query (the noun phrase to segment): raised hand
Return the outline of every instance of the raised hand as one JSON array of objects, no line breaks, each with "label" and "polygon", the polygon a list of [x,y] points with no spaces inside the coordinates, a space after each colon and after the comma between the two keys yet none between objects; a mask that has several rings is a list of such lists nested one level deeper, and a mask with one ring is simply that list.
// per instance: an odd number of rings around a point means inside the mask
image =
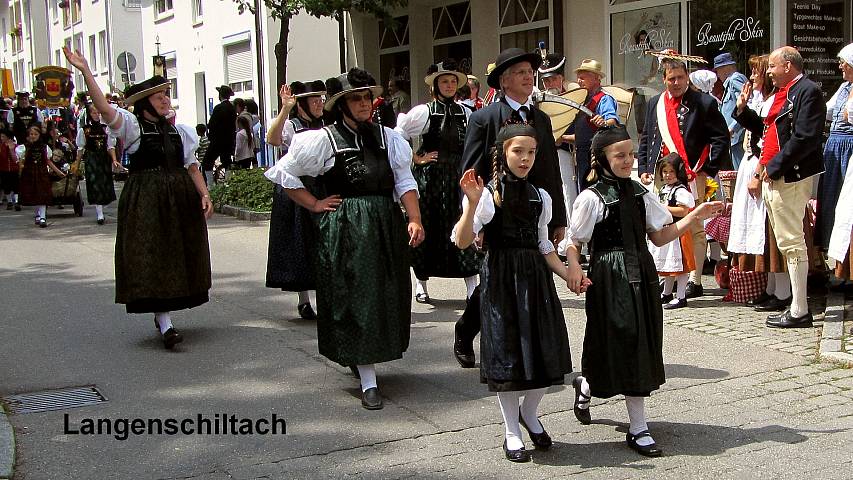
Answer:
[{"label": "raised hand", "polygon": [[282,104],[282,108],[292,109],[296,104],[296,98],[292,94],[291,89],[289,85],[285,84],[280,88],[279,94]]},{"label": "raised hand", "polygon": [[738,97],[736,106],[738,112],[741,112],[746,106],[748,102],[752,95],[753,86],[751,82],[746,82],[739,96]]},{"label": "raised hand", "polygon": [[460,180],[460,187],[470,203],[475,205],[478,204],[484,189],[484,183],[481,177],[479,177],[474,169],[470,169],[465,172]]},{"label": "raised hand", "polygon": [[82,72],[89,71],[89,66],[87,61],[80,51],[72,51],[68,46],[64,46],[62,50],[66,58],[70,64]]}]

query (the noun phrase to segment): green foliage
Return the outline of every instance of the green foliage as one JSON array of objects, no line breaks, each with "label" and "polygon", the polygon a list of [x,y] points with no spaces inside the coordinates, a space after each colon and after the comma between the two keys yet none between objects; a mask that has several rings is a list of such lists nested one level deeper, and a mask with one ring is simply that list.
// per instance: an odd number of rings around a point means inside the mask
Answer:
[{"label": "green foliage", "polygon": [[215,185],[210,190],[211,201],[216,205],[229,205],[248,209],[258,212],[267,212],[271,210],[274,187],[273,183],[263,176],[264,170],[259,168],[250,169],[233,170],[226,182]]},{"label": "green foliage", "polygon": [[[378,18],[389,20],[391,10],[407,4],[407,0],[262,0],[274,18],[289,18],[302,11],[316,17],[332,16],[339,20],[343,11],[354,11],[372,15]],[[240,13],[247,11],[254,13],[256,0],[233,0],[237,5]]]}]

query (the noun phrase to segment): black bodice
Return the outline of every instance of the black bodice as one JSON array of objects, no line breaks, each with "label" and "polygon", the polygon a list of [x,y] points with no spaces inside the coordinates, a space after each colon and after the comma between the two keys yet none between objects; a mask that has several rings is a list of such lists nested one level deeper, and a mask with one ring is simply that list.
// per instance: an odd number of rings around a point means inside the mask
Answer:
[{"label": "black bodice", "polygon": [[[620,193],[616,184],[607,180],[600,180],[588,189],[594,192],[605,205],[604,219],[595,225],[589,246],[592,255],[601,252],[613,250],[625,250],[625,245],[619,205]],[[641,216],[635,220],[645,223],[645,206],[642,196],[648,192],[641,185],[631,182],[634,189],[634,197],[638,211]],[[645,236],[637,241],[638,250],[648,250],[645,241]]]},{"label": "black bodice", "polygon": [[[329,195],[337,194],[346,197],[374,195],[391,196],[395,185],[393,173],[389,162],[387,143],[383,126],[371,124],[370,129],[374,139],[366,146],[361,137],[344,125],[337,123],[324,129],[330,139],[335,157],[335,165],[322,176],[324,186]],[[371,142],[377,146],[371,147]]]},{"label": "black bodice", "polygon": [[[678,185],[666,193],[661,192],[660,196],[662,202],[666,203],[670,207],[679,207],[675,196],[677,191],[681,189],[688,190],[684,185]],[[673,223],[677,221],[684,217],[677,217],[673,215]]]},{"label": "black bodice", "polygon": [[447,104],[434,100],[427,104],[429,111],[429,130],[423,134],[421,151],[426,152],[439,151],[439,161],[452,159],[446,154],[462,154],[467,126],[466,115],[461,105],[452,102]]},{"label": "black bodice", "polygon": [[[140,130],[139,147],[135,152],[129,155],[129,163],[128,167],[131,172],[160,168],[166,169],[183,168],[183,144],[180,135],[174,126],[167,123],[163,126],[143,119],[139,119]],[[172,149],[166,149],[164,141],[164,133],[162,128],[166,129],[165,133],[172,145]]]},{"label": "black bodice", "polygon": [[25,143],[27,134],[27,130],[30,126],[38,124],[37,108],[33,106],[30,106],[25,108],[17,107],[13,108],[13,133],[19,143]]},{"label": "black bodice", "polygon": [[105,152],[107,149],[107,135],[106,126],[98,122],[91,124],[84,125],[85,147],[86,151],[93,152],[100,151]]},{"label": "black bodice", "polygon": [[[484,243],[488,249],[501,248],[515,248],[538,249],[538,221],[543,209],[543,201],[538,189],[526,181],[502,181],[497,188],[502,188],[501,206],[495,205],[495,213],[493,219],[483,227],[484,233]],[[493,195],[494,188],[491,184],[483,194]]]}]

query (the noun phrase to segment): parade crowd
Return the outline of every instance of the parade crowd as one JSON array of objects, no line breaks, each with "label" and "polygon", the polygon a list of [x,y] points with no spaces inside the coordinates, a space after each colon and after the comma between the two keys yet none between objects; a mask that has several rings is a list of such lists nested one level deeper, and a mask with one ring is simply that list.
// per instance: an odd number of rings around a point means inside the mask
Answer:
[{"label": "parade crowd", "polygon": [[[477,367],[474,339],[479,333],[479,381],[495,394],[505,427],[503,451],[510,462],[530,461],[521,427],[537,450],[553,445],[536,411],[547,390],[575,369],[555,277],[576,294],[585,294],[586,327],[579,375],[572,378],[574,414],[583,425],[591,423],[590,399],[623,396],[630,424],[625,444],[642,456],[662,455],[646,423],[645,400],[666,381],[663,358],[663,310],[689,307],[688,299],[703,296],[702,269],[715,260],[720,278],[728,276],[728,299],[768,312],[768,328],[812,327],[808,301],[808,276],[834,259],[837,282],[850,282],[852,211],[853,185],[848,163],[853,153],[853,43],[837,53],[844,82],[828,103],[803,70],[803,58],[795,48],[785,47],[749,59],[749,77],[741,73],[729,52],[716,57],[710,70],[697,67],[697,60],[670,50],[655,53],[664,90],[642,105],[639,138],[631,138],[622,106],[602,85],[606,76],[599,61],[587,58],[571,71],[562,55],[504,49],[488,67],[484,96],[480,79],[461,72],[453,58],[428,67],[423,81],[432,98],[412,107],[404,78],[392,78],[386,91],[367,70],[356,68],[330,80],[298,81],[280,87],[281,111],[264,132],[254,102],[236,99],[228,86],[218,88],[220,101],[206,126],[175,125],[166,79],[156,76],[128,88],[121,100],[102,94],[83,55],[64,49],[67,60],[83,74],[88,91],[75,120],[46,121],[21,93],[0,130],[0,164],[7,208],[36,207],[36,223],[44,228],[52,178],[72,174],[83,161],[88,197],[103,224],[103,206],[116,199],[112,173],[126,167],[130,171],[119,198],[115,255],[116,299],[130,313],[154,314],[154,325],[168,350],[184,340],[172,323],[171,312],[206,304],[212,279],[206,223],[214,211],[208,192],[217,160],[225,169],[262,167],[261,140],[280,149],[282,156],[264,172],[274,185],[265,286],[298,294],[297,314],[317,321],[319,354],[350,370],[360,382],[364,409],[383,409],[376,365],[401,358],[410,341],[411,301],[430,303],[430,278],[461,278],[466,288],[467,307],[455,327],[452,354],[463,369]],[[574,120],[556,128],[538,101],[558,101],[583,88]]]}]

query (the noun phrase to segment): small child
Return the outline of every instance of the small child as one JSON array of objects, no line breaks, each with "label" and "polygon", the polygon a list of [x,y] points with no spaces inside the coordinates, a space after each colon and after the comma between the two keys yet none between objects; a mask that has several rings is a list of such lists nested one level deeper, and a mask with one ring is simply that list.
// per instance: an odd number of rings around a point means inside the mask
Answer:
[{"label": "small child", "polygon": [[47,228],[46,215],[46,206],[53,201],[51,180],[49,170],[61,178],[66,176],[53,162],[51,149],[43,142],[41,127],[36,125],[27,128],[27,144],[16,147],[16,153],[20,161],[20,201],[23,206],[35,206],[35,225],[43,228]]},{"label": "small child", "polygon": [[494,178],[487,188],[473,170],[466,171],[459,184],[467,199],[461,217],[452,231],[451,239],[460,250],[469,247],[480,232],[484,231],[484,245],[487,252],[481,271],[481,382],[487,383],[490,391],[496,392],[505,423],[504,454],[512,462],[526,462],[531,458],[522,441],[519,422],[524,426],[537,449],[548,449],[553,443],[538,418],[537,408],[548,386],[563,383],[564,375],[572,370],[565,320],[553,280],[553,272],[567,281],[569,272],[559,259],[549,238],[548,229],[552,209],[551,198],[545,191],[530,184],[526,178],[534,163],[536,147],[535,130],[527,124],[508,124],[498,133],[493,156]]},{"label": "small child", "polygon": [[[624,394],[630,422],[626,439],[628,447],[645,456],[660,456],[662,452],[649,433],[644,410],[644,399],[665,382],[663,355],[663,318],[657,272],[646,242],[646,235],[657,246],[665,245],[688,231],[692,223],[718,214],[722,208],[721,202],[706,202],[674,224],[668,210],[641,185],[630,178],[635,160],[632,142],[624,126],[599,129],[591,142],[592,170],[588,176],[591,186],[576,197],[568,237],[571,241],[567,250],[570,271],[569,288],[576,293],[586,292],[586,311],[587,319],[582,358],[582,374],[572,382],[575,390],[574,413],[582,424],[590,424],[589,402],[592,396],[602,399]],[[589,279],[585,275],[578,262],[580,247],[589,243]]]},{"label": "small child", "polygon": [[[661,297],[664,309],[678,309],[686,306],[686,290],[690,272],[695,269],[692,235],[688,231],[675,240],[659,247],[649,241],[649,248],[659,275],[663,280],[663,291]],[[670,153],[659,160],[656,167],[655,178],[662,204],[666,205],[675,222],[686,216],[695,206],[695,200],[688,188],[688,180],[683,161],[677,153]],[[673,284],[677,284],[676,296],[673,296]]]},{"label": "small child", "polygon": [[14,152],[14,144],[11,131],[7,130],[0,130],[0,191],[6,196],[6,209],[11,211],[14,207],[18,212],[22,209],[18,202],[19,180],[19,172],[18,159]]},{"label": "small child", "polygon": [[[201,166],[210,144],[209,138],[206,136],[207,128],[205,124],[196,124],[196,132],[199,138],[199,145],[195,152],[196,158]],[[213,170],[204,172],[205,180],[208,187],[212,187],[213,183]]]}]

